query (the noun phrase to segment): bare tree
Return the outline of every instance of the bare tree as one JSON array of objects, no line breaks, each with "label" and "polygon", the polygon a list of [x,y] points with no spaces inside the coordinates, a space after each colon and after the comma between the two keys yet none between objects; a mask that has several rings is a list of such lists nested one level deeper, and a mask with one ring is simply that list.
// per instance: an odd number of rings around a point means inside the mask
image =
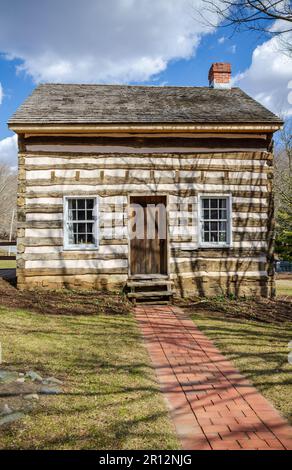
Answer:
[{"label": "bare tree", "polygon": [[[205,5],[204,12],[199,14],[209,23],[207,16],[211,13],[213,17],[219,18],[222,27],[233,26],[236,31],[244,30],[251,30],[268,33],[276,35],[281,35],[292,31],[292,11],[291,0],[203,0]],[[278,19],[276,28],[271,25]]]},{"label": "bare tree", "polygon": [[280,133],[280,137],[276,146],[275,155],[275,197],[276,231],[276,246],[280,255],[285,259],[292,260],[292,122],[288,120],[285,124],[283,129]]},{"label": "bare tree", "polygon": [[[4,164],[0,164],[0,238],[4,239],[8,237],[10,229],[13,213],[16,209],[17,185],[17,173],[8,166]],[[16,225],[14,220],[13,229],[13,235],[15,235]]]}]

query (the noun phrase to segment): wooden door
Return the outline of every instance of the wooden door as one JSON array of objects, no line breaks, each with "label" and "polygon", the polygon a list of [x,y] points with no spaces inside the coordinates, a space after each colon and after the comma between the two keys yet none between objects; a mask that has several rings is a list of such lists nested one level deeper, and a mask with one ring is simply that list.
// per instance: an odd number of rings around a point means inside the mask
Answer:
[{"label": "wooden door", "polygon": [[131,275],[152,275],[167,274],[167,243],[166,196],[132,196],[130,199],[130,221],[129,226],[132,231],[130,245],[130,259]]}]

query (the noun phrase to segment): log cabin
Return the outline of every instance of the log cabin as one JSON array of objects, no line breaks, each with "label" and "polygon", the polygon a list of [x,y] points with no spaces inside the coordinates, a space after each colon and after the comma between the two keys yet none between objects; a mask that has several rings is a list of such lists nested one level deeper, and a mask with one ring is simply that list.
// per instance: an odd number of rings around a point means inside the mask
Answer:
[{"label": "log cabin", "polygon": [[209,86],[203,87],[99,85],[77,84],[40,84],[9,120],[9,127],[17,134],[19,143],[17,262],[18,288],[59,288],[125,290],[130,298],[136,300],[168,301],[173,294],[180,296],[210,296],[223,295],[246,296],[274,296],[273,241],[273,133],[282,127],[282,120],[238,88],[231,86],[231,66],[226,63],[214,63],[209,70]]}]

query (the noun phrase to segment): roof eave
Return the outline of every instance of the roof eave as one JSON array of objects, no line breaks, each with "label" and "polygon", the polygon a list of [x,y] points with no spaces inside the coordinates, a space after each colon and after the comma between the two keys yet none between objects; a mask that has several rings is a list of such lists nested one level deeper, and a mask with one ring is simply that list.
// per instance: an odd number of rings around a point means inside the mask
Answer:
[{"label": "roof eave", "polygon": [[179,124],[169,123],[139,124],[135,123],[127,124],[85,124],[75,123],[65,124],[61,123],[51,124],[38,124],[18,123],[8,122],[9,129],[19,134],[42,135],[65,134],[95,134],[104,133],[108,134],[117,133],[151,133],[177,133],[216,132],[220,133],[225,132],[274,132],[282,128],[284,122],[280,121],[273,122],[219,123],[187,123]]}]

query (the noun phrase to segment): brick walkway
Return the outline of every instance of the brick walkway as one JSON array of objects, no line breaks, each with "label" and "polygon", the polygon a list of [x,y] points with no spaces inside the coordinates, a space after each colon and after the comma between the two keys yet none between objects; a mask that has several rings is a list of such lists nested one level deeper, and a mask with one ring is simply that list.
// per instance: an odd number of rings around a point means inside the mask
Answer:
[{"label": "brick walkway", "polygon": [[230,450],[241,449],[292,449],[292,429],[273,407],[233,366],[219,351],[214,345],[179,308],[170,306],[142,306],[135,307],[135,314],[142,331],[163,392],[169,406],[174,423],[184,449],[226,449]]}]

